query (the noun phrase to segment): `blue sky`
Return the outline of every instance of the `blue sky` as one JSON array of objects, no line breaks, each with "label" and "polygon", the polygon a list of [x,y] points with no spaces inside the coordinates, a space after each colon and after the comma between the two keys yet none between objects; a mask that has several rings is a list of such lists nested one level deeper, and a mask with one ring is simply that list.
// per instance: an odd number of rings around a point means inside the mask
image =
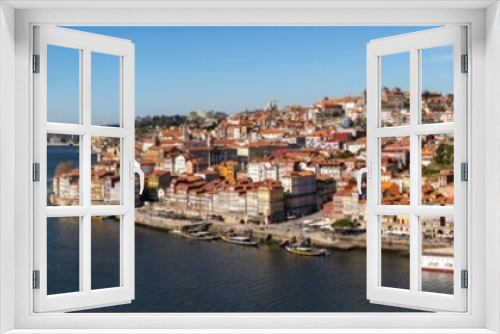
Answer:
[{"label": "blue sky", "polygon": [[[370,40],[427,29],[429,27],[70,27],[79,30],[127,39],[135,43],[136,57],[136,115],[185,114],[198,109],[213,109],[230,113],[262,107],[275,98],[280,106],[293,104],[310,105],[326,96],[335,97],[360,94],[366,86],[366,45]],[[48,80],[48,121],[78,122],[78,52],[50,46],[48,58],[49,73]],[[112,123],[118,121],[119,95],[117,57],[105,55],[92,54],[92,124]],[[447,93],[453,91],[452,62],[452,46],[422,51],[423,87]],[[385,56],[382,61],[382,83],[391,86],[397,85],[404,89],[409,88],[409,56],[404,55]]]}]

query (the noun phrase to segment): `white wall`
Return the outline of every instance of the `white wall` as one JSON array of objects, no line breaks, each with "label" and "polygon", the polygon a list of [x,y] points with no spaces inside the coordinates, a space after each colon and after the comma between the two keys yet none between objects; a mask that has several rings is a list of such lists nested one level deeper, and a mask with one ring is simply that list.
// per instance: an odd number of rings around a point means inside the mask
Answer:
[{"label": "white wall", "polygon": [[14,55],[15,45],[15,11],[9,6],[4,3],[0,3],[0,38],[1,42],[0,55],[0,272],[2,272],[0,279],[0,333],[14,328],[14,288],[15,284],[14,275],[14,257],[10,255],[14,254],[14,242],[15,212],[14,196],[15,182],[14,174],[15,158],[13,142],[15,134],[14,99],[14,79],[15,59]]},{"label": "white wall", "polygon": [[486,14],[486,120],[486,139],[486,155],[485,174],[488,178],[486,184],[486,220],[495,224],[488,224],[486,234],[486,256],[490,256],[497,261],[497,266],[486,266],[486,284],[489,288],[486,297],[486,304],[496,306],[486,308],[486,328],[500,333],[500,325],[498,315],[500,311],[498,301],[500,297],[500,286],[496,283],[500,274],[500,205],[500,179],[498,171],[500,167],[500,73],[500,21],[499,4],[495,3],[488,8]]},{"label": "white wall", "polygon": [[[28,289],[32,266],[29,262],[30,252],[27,242],[31,236],[31,217],[28,208],[32,203],[28,195],[31,189],[30,170],[31,155],[30,146],[31,139],[30,72],[30,22],[72,24],[84,25],[85,23],[127,25],[155,24],[164,25],[217,25],[248,24],[267,25],[271,22],[284,25],[297,24],[340,25],[358,22],[368,25],[381,22],[404,23],[451,24],[472,22],[473,26],[472,33],[472,45],[473,91],[472,102],[474,117],[470,130],[474,139],[475,150],[470,158],[472,165],[469,176],[474,180],[471,198],[474,204],[470,217],[473,224],[473,235],[476,241],[474,248],[470,250],[471,257],[484,259],[485,213],[485,159],[487,155],[484,129],[487,123],[498,128],[498,122],[487,121],[486,116],[484,32],[486,27],[483,10],[361,10],[309,10],[275,9],[266,10],[252,9],[243,11],[218,9],[212,10],[187,9],[183,10],[42,10],[16,10],[16,117],[15,141],[17,149],[15,186],[16,198],[16,239],[18,243],[16,250],[16,292],[16,323],[18,327],[25,328],[45,327],[62,329],[91,327],[96,328],[136,328],[143,316],[116,315],[112,321],[107,317],[94,316],[90,314],[74,317],[62,316],[57,314],[41,317],[28,317],[26,310],[30,310],[32,289]],[[473,261],[470,284],[474,289],[476,298],[472,299],[472,315],[456,316],[436,314],[430,317],[422,314],[403,315],[355,315],[355,319],[345,315],[276,315],[272,317],[255,315],[250,317],[236,314],[232,316],[216,315],[209,317],[202,315],[189,317],[189,325],[198,328],[224,328],[255,327],[280,329],[292,326],[298,330],[307,326],[314,328],[346,327],[355,324],[359,329],[376,327],[397,330],[410,321],[417,327],[428,328],[447,327],[462,328],[467,327],[482,328],[484,324],[485,298],[485,281],[482,275],[474,276],[474,272],[483,274],[485,261]],[[171,315],[167,320],[163,317],[149,317],[146,322],[152,328],[180,328],[187,325],[186,317],[182,315]],[[492,185],[495,192],[499,189],[498,182]],[[498,296],[488,297],[498,303]],[[492,144],[498,151],[498,141]],[[498,241],[498,235],[492,235],[493,240]],[[2,251],[2,256],[9,255]],[[70,1],[60,1],[66,4]]]}]

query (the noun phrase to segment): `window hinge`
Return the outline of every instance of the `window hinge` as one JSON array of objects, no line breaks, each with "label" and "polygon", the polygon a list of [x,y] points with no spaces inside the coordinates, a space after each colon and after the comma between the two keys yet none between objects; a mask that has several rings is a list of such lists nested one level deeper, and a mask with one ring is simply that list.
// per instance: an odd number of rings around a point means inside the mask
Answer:
[{"label": "window hinge", "polygon": [[38,182],[40,181],[40,164],[38,163],[33,163],[32,178],[33,181]]},{"label": "window hinge", "polygon": [[33,278],[32,276],[33,282],[33,286],[32,284],[33,289],[40,289],[40,271],[38,270],[34,270],[33,273]]},{"label": "window hinge", "polygon": [[40,55],[36,54],[34,54],[33,57],[33,73],[40,73]]},{"label": "window hinge", "polygon": [[468,56],[464,54],[462,55],[461,56],[461,73],[468,73]]},{"label": "window hinge", "polygon": [[461,273],[461,288],[463,289],[467,289],[468,287],[468,271],[466,270],[462,270]]},{"label": "window hinge", "polygon": [[466,163],[461,163],[461,181],[468,181],[468,164]]}]

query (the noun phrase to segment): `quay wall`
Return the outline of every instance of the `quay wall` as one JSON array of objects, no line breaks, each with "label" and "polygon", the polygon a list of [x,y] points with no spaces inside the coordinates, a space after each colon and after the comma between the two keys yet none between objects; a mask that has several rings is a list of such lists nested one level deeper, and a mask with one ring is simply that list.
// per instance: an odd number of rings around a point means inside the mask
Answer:
[{"label": "quay wall", "polygon": [[[318,247],[333,249],[348,250],[356,248],[366,248],[366,235],[354,236],[336,235],[332,236],[323,232],[312,232],[304,233],[299,227],[281,224],[266,226],[233,224],[224,222],[217,222],[213,221],[209,231],[223,233],[232,228],[237,235],[252,230],[252,236],[261,240],[261,242],[273,244],[282,244],[287,241],[301,240],[305,237],[310,237],[313,244]],[[193,223],[188,220],[177,220],[155,216],[151,214],[136,211],[135,222],[138,225],[169,231],[179,230],[184,226],[188,226]],[[409,240],[402,238],[387,238],[382,240],[382,250],[395,251],[403,253],[408,253],[410,248]],[[423,244],[424,249],[444,249],[450,245],[442,243]],[[447,252],[441,254],[444,255],[453,255]]]}]

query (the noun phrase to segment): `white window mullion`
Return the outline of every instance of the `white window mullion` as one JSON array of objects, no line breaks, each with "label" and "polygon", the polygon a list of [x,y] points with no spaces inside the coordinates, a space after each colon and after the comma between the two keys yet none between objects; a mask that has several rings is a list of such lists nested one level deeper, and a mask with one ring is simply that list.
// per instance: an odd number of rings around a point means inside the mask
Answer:
[{"label": "white window mullion", "polygon": [[372,133],[376,136],[380,138],[395,137],[402,137],[409,136],[409,135],[411,131],[411,127],[406,125],[406,126],[384,127],[382,127],[374,129]]},{"label": "white window mullion", "polygon": [[373,212],[379,215],[409,215],[410,213],[410,206],[402,205],[377,205],[373,208]]},{"label": "white window mullion", "polygon": [[[449,134],[454,132],[454,124],[453,122],[450,122],[446,123],[438,123],[430,124],[416,125],[412,127],[412,132],[419,135],[442,134]],[[421,106],[421,104],[419,101],[419,106]],[[421,101],[421,96],[420,99]]]},{"label": "white window mullion", "polygon": [[379,197],[378,193],[381,187],[376,184],[379,177],[379,164],[378,160],[379,145],[379,141],[374,132],[379,126],[379,118],[377,114],[379,107],[380,78],[378,72],[378,68],[380,65],[380,60],[378,56],[370,52],[370,48],[368,45],[367,52],[367,84],[376,83],[377,88],[372,90],[367,90],[367,161],[372,164],[371,178],[367,178],[367,242],[367,299],[373,299],[373,292],[377,287],[380,281],[380,259],[379,242],[377,237],[380,224],[375,209],[379,204]]},{"label": "white window mullion", "polygon": [[[126,244],[125,239],[127,235],[125,231],[126,223],[127,222],[126,215],[122,215],[120,218],[120,270],[119,274],[121,287],[125,286],[125,260]],[[123,128],[125,123],[124,110],[124,57],[120,57],[120,99],[119,103],[120,113],[120,129],[124,129],[125,131],[127,130]],[[122,175],[122,186],[124,189],[128,189],[126,185],[128,183],[124,180],[128,180],[131,176],[126,174],[128,170],[129,166],[125,167],[127,156],[126,149],[121,151],[120,160],[120,175]],[[125,191],[121,191],[121,202],[127,209],[127,196],[125,196]],[[122,136],[120,142],[121,148],[126,148],[127,142]],[[135,142],[135,135],[134,140]]]},{"label": "white window mullion", "polygon": [[86,134],[88,131],[88,127],[78,124],[70,124],[58,123],[48,122],[46,125],[46,132],[49,133],[59,134],[74,135],[81,135],[79,136]]},{"label": "white window mullion", "polygon": [[39,65],[40,73],[33,78],[34,86],[33,90],[34,96],[34,104],[39,107],[34,114],[34,143],[33,162],[40,164],[40,182],[34,183],[33,187],[34,193],[34,210],[33,214],[34,220],[34,234],[39,237],[38,242],[34,246],[34,270],[39,270],[40,274],[40,288],[35,290],[34,297],[35,308],[42,304],[43,299],[47,297],[47,218],[45,214],[46,205],[47,183],[46,127],[47,123],[47,88],[46,84],[47,76],[47,48],[45,39],[38,29],[34,29],[34,54],[38,54],[40,58],[40,63]]},{"label": "white window mullion", "polygon": [[100,136],[114,138],[122,138],[130,134],[130,131],[126,129],[118,127],[112,127],[96,126],[92,126],[90,129],[91,134],[94,136]]},{"label": "white window mullion", "polygon": [[89,294],[91,290],[91,249],[90,245],[91,229],[91,219],[90,214],[86,214],[85,216],[81,217],[80,222],[80,257],[81,255],[80,262],[80,285],[81,289],[84,293]]},{"label": "white window mullion", "polygon": [[91,135],[90,131],[91,121],[91,49],[85,48],[83,52],[82,87],[82,123],[86,130],[86,134],[82,136],[82,141],[80,145],[81,164],[80,169],[80,185],[82,205],[88,210],[82,219],[83,227],[81,237],[82,258],[80,260],[81,267],[83,270],[80,274],[80,278],[83,282],[83,292],[90,294],[91,288],[91,217],[90,213],[91,199]]},{"label": "white window mullion", "polygon": [[[454,228],[454,287],[455,295],[462,303],[461,308],[465,310],[467,307],[466,303],[468,290],[461,287],[461,270],[468,270],[467,259],[467,205],[462,205],[467,202],[467,186],[471,181],[470,176],[468,182],[461,181],[461,163],[468,163],[467,150],[467,111],[467,75],[460,72],[460,67],[461,55],[467,54],[466,36],[467,32],[466,27],[461,27],[459,33],[456,37],[454,52],[455,69],[454,84],[454,95],[455,115],[454,124],[455,128],[454,145],[454,201],[455,205]],[[469,272],[469,281],[473,278],[473,273]],[[471,70],[471,63],[469,60],[469,73]],[[469,167],[468,176],[472,175]]]},{"label": "white window mullion", "polygon": [[424,206],[412,205],[408,206],[400,205],[377,205],[373,208],[373,212],[379,215],[408,215],[412,212],[419,216],[440,216],[445,217],[454,216],[455,211],[454,206]]},{"label": "white window mullion", "polygon": [[135,293],[135,270],[134,266],[135,258],[135,241],[134,237],[135,233],[135,175],[130,173],[131,166],[135,161],[135,119],[133,111],[135,107],[135,72],[134,68],[135,60],[135,55],[133,52],[122,56],[120,61],[121,71],[121,93],[120,98],[121,114],[121,126],[127,131],[127,135],[123,137],[122,141],[123,147],[123,153],[121,156],[121,172],[123,183],[122,202],[124,207],[128,210],[126,214],[122,215],[121,224],[121,230],[122,236],[121,240],[120,283],[126,289],[130,299],[134,299]]},{"label": "white window mullion", "polygon": [[[419,279],[419,274],[418,270],[420,261],[419,246],[420,233],[419,224],[420,219],[413,211],[410,215],[410,290],[413,294],[418,291]],[[410,206],[414,206],[420,204],[420,177],[419,172],[420,156],[420,147],[419,136],[412,132],[410,135]],[[420,109],[418,104],[420,100],[418,97],[419,93],[419,51],[415,48],[410,49],[410,125],[412,129],[416,127],[418,123],[419,115],[418,110]]]}]

